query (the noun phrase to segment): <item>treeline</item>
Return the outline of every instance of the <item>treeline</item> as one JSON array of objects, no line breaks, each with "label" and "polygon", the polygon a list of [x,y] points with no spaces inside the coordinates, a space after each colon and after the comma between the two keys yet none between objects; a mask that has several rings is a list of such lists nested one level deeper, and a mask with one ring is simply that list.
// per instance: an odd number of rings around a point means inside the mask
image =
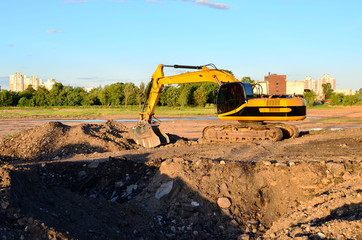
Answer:
[{"label": "treeline", "polygon": [[[119,83],[121,82],[101,87],[95,88],[88,92],[82,87],[63,86],[61,83],[56,83],[50,91],[44,87],[40,87],[35,91],[31,86],[22,92],[16,92],[5,90],[0,91],[0,106],[61,106],[81,106],[104,105],[104,106],[137,105],[141,106],[145,99],[146,91],[146,87],[143,82],[138,86],[132,83]],[[176,106],[182,106],[193,105],[202,106],[208,103],[214,103],[214,94],[218,88],[217,83],[204,83],[200,84],[184,84],[176,86],[172,85],[165,86],[159,100],[159,105]]]},{"label": "treeline", "polygon": [[341,93],[335,93],[331,87],[331,83],[325,83],[327,84],[322,84],[323,90],[323,94],[325,95],[325,99],[321,101],[317,101],[316,99],[317,95],[314,91],[305,92],[303,97],[304,97],[306,101],[308,106],[312,106],[317,104],[317,102],[321,102],[319,103],[324,104],[326,103],[335,106],[339,105],[346,106],[358,105],[362,104],[362,88],[361,88],[353,95],[345,95]]}]

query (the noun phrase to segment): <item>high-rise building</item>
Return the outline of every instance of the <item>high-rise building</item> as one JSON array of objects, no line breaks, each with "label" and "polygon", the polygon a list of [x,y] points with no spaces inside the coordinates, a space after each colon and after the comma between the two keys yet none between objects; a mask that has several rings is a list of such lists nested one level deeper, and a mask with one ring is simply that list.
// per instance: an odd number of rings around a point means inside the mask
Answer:
[{"label": "high-rise building", "polygon": [[308,76],[306,78],[304,81],[304,85],[306,89],[308,89],[312,90],[318,94],[322,94],[323,92],[323,84],[330,83],[333,90],[336,90],[336,80],[335,78],[331,78],[329,74],[323,74],[323,77],[316,80],[313,80],[312,77]]},{"label": "high-rise building", "polygon": [[15,75],[10,75],[10,91],[20,92],[26,90],[30,85],[33,89],[37,90],[39,86],[44,86],[49,90],[52,88],[55,83],[55,79],[47,79],[47,80],[43,85],[42,80],[42,79],[36,77],[36,75],[33,75],[29,78],[26,77],[26,75],[21,75],[21,73],[16,71]]}]

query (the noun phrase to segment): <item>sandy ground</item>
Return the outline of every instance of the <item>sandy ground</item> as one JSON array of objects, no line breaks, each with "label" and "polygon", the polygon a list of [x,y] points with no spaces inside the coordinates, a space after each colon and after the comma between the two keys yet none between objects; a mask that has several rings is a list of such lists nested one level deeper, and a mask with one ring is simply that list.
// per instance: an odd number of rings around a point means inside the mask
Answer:
[{"label": "sandy ground", "polygon": [[[307,111],[307,119],[303,121],[289,122],[292,124],[297,126],[301,131],[307,131],[316,128],[336,128],[341,127],[345,128],[358,127],[362,127],[362,106],[354,106],[350,107],[345,107],[329,109],[319,110],[312,109]],[[164,121],[162,124],[162,130],[168,133],[175,134],[187,138],[196,140],[201,137],[202,129],[211,125],[222,125],[227,122],[216,119],[218,120],[196,120],[200,117],[194,116],[168,116],[156,115],[160,119],[181,119],[176,121]],[[8,135],[14,135],[25,129],[41,125],[45,122],[49,121],[54,121],[54,119],[0,119],[0,138],[4,138]],[[119,115],[117,116],[108,116],[105,118],[99,120],[107,120],[111,119],[118,120],[123,120],[126,122],[122,122],[126,127],[130,127],[134,126],[138,116],[128,115]],[[68,118],[63,123],[72,126],[79,124],[75,119],[70,123]],[[194,118],[195,120],[181,120],[185,118]],[[216,115],[210,115],[204,117],[216,117]],[[100,118],[91,119],[93,121]],[[229,122],[234,124],[237,122]],[[61,119],[56,119],[57,120],[62,121]],[[128,122],[127,120],[133,120]]]},{"label": "sandy ground", "polygon": [[[162,123],[163,131],[174,135],[171,144],[151,149],[145,149],[135,144],[129,137],[127,130],[134,122],[73,123],[45,122],[25,120],[1,120],[0,165],[0,235],[6,239],[208,239],[362,239],[362,106],[308,111],[308,120],[292,123],[302,131],[300,137],[277,142],[267,141],[248,141],[236,143],[208,143],[197,141],[204,126],[226,123],[218,120],[188,120],[166,121]],[[13,137],[5,136],[16,132]],[[112,119],[121,119],[118,115]]]}]

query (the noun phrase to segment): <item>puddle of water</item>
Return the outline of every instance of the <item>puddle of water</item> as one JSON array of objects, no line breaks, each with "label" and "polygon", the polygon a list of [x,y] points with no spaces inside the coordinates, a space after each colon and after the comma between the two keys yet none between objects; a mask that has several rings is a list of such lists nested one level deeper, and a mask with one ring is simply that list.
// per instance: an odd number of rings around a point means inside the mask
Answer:
[{"label": "puddle of water", "polygon": [[347,128],[343,127],[328,127],[326,128],[312,128],[308,130],[312,131],[316,131],[329,130],[334,131],[339,130],[343,130]]},{"label": "puddle of water", "polygon": [[[54,119],[56,120],[34,120],[37,122],[73,122],[90,123],[101,122],[105,122],[108,120],[100,119],[90,119],[84,120],[78,119],[80,120],[70,119],[64,119],[60,120]],[[219,118],[217,117],[192,117],[188,118],[180,118],[160,119],[157,120],[161,121],[169,121],[188,120],[216,120]],[[138,119],[117,119],[114,121],[123,122],[136,122],[140,120]]]},{"label": "puddle of water", "polygon": [[321,117],[306,117],[306,119],[321,119]]}]

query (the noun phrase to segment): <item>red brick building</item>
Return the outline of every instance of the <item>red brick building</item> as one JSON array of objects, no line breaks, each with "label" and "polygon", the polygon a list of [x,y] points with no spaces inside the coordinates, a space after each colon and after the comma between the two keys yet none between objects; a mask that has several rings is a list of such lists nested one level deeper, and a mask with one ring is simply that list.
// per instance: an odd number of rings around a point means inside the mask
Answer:
[{"label": "red brick building", "polygon": [[268,88],[268,94],[273,95],[285,95],[286,93],[286,75],[282,75],[272,74],[268,73],[270,74],[267,76],[265,76],[265,81],[267,82]]}]

